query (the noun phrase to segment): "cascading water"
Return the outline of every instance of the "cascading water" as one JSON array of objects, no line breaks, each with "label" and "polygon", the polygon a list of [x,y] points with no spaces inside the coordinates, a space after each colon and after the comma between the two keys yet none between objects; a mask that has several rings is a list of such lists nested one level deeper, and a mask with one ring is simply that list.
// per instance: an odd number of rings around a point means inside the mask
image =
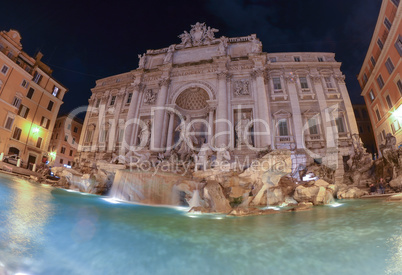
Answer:
[{"label": "cascading water", "polygon": [[189,205],[190,208],[197,207],[201,206],[201,198],[199,192],[199,191],[197,188],[193,193],[193,195],[189,202],[188,201]]}]

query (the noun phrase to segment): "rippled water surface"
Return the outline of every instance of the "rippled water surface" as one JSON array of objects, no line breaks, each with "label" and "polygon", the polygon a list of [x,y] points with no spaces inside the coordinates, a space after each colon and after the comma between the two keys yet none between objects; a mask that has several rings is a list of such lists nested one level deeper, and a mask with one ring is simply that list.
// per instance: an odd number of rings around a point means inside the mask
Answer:
[{"label": "rippled water surface", "polygon": [[0,272],[32,274],[402,274],[402,203],[393,203],[377,200],[338,201],[341,205],[337,207],[327,206],[316,207],[311,211],[253,217],[231,218],[218,215],[200,215],[188,214],[182,209],[143,206],[125,203],[115,203],[98,196],[70,192],[0,174]]}]

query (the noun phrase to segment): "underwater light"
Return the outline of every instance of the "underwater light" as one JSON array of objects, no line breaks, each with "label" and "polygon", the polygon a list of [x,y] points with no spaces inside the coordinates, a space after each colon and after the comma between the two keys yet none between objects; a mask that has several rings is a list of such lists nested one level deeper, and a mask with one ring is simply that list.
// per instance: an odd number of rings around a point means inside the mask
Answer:
[{"label": "underwater light", "polygon": [[335,203],[337,202],[331,204],[328,206],[334,207],[338,207],[344,205],[340,203]]}]

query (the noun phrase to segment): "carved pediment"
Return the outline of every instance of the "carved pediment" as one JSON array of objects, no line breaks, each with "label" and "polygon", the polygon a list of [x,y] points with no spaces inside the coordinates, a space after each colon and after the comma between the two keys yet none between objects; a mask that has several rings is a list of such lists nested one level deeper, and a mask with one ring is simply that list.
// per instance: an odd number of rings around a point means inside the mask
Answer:
[{"label": "carved pediment", "polygon": [[293,115],[289,112],[285,110],[281,109],[279,110],[273,114],[273,117],[276,118],[281,118],[285,117],[287,118],[292,116]]},{"label": "carved pediment", "polygon": [[187,47],[205,45],[209,45],[214,39],[215,41],[215,32],[218,32],[219,30],[214,28],[208,27],[205,26],[205,23],[201,23],[197,22],[195,25],[191,25],[192,29],[191,28],[190,32],[184,31],[184,33],[178,36],[182,41],[180,45]]}]

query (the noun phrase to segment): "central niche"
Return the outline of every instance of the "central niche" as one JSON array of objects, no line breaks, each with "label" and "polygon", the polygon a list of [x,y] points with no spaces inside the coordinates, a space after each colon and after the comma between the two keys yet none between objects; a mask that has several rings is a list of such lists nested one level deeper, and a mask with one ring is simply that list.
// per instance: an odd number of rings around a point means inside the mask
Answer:
[{"label": "central niche", "polygon": [[207,100],[209,100],[209,96],[207,92],[203,89],[198,87],[193,87],[195,88],[191,88],[187,89],[178,96],[176,100],[176,105],[185,110],[200,110],[206,108],[208,105]]}]

